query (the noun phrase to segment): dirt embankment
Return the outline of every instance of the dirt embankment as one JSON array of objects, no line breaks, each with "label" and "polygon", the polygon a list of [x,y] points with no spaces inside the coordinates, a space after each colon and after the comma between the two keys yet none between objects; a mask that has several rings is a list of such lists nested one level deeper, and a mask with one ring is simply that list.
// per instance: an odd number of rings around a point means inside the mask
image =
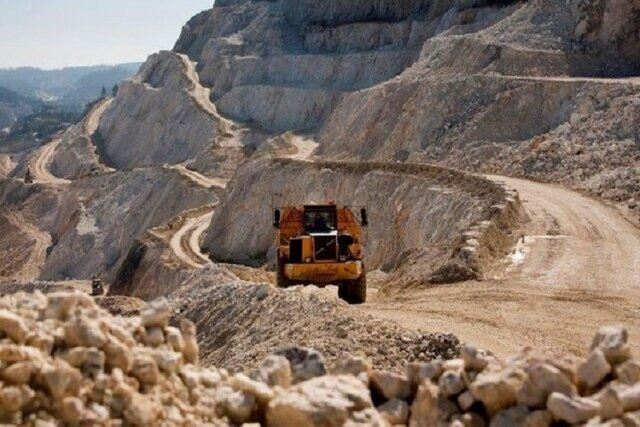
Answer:
[{"label": "dirt embankment", "polygon": [[92,104],[83,120],[76,124],[70,126],[63,132],[53,139],[32,152],[15,156],[19,160],[8,175],[16,179],[23,179],[28,166],[35,182],[46,185],[56,185],[63,186],[75,180],[91,175],[103,174],[114,170],[102,163],[96,151],[96,147],[92,139],[102,116],[113,100],[112,98],[107,98],[96,101]]},{"label": "dirt embankment", "polygon": [[[184,55],[163,51],[150,57],[134,78],[122,84],[116,97],[106,110],[98,127],[103,154],[110,159],[113,167],[122,168],[133,168],[147,166],[160,166],[164,164],[179,164],[194,160],[207,163],[206,167],[221,170],[235,167],[237,161],[243,158],[242,143],[236,140],[242,136],[232,123],[218,114],[215,106],[209,101],[209,90],[201,85],[193,63]],[[218,149],[218,153],[211,155],[212,149]]]},{"label": "dirt embankment", "polygon": [[9,173],[14,169],[15,165],[9,155],[1,154],[0,155],[0,178],[4,178],[9,175]]},{"label": "dirt embankment", "polygon": [[52,243],[50,234],[39,229],[31,223],[19,212],[9,212],[0,213],[0,227],[3,231],[3,242],[0,246],[0,255],[2,259],[0,266],[0,278],[9,278],[21,280],[37,278],[41,269],[45,262],[48,249]]},{"label": "dirt embankment", "polygon": [[[522,177],[556,183],[631,206],[637,217],[640,197],[639,155],[638,151],[640,114],[638,101],[640,66],[638,50],[638,6],[636,2],[611,2],[603,0],[579,0],[563,2],[532,0],[490,14],[491,18],[479,11],[465,15],[469,22],[424,41],[419,59],[395,79],[345,96],[332,110],[319,132],[320,148],[316,154],[337,159],[391,160],[435,163],[479,172]],[[481,24],[493,19],[486,28]]]},{"label": "dirt embankment", "polygon": [[278,207],[289,204],[318,203],[334,200],[339,204],[347,200],[351,206],[369,206],[371,225],[367,231],[367,268],[373,270],[398,271],[398,282],[405,286],[433,282],[448,282],[480,277],[496,258],[504,257],[510,243],[516,243],[513,231],[521,219],[520,205],[516,194],[493,182],[457,171],[426,165],[374,163],[324,162],[303,162],[287,159],[257,161],[247,165],[238,172],[213,219],[203,244],[215,260],[258,266],[269,262],[273,244],[273,230],[270,224],[272,202]]},{"label": "dirt embankment", "polygon": [[130,171],[123,171],[74,181],[67,192],[55,195],[60,201],[67,200],[67,205],[56,205],[33,195],[18,203],[17,199],[6,206],[10,209],[16,209],[21,204],[34,204],[43,203],[39,212],[43,218],[42,210],[47,210],[46,214],[55,217],[67,215],[58,221],[54,239],[39,277],[46,280],[63,280],[67,278],[88,279],[97,275],[108,281],[112,280],[134,241],[148,229],[164,223],[186,209],[216,202],[216,195],[207,189],[197,186],[177,172],[160,168],[149,168]]}]

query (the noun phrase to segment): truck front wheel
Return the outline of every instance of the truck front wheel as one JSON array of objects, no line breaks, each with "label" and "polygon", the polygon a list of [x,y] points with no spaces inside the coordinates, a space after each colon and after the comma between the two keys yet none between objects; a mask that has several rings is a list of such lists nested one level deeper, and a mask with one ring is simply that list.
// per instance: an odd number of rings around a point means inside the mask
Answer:
[{"label": "truck front wheel", "polygon": [[360,278],[353,280],[348,280],[342,282],[338,289],[338,296],[345,301],[350,304],[361,304],[366,302],[367,285],[366,284],[366,274],[363,270],[363,273]]},{"label": "truck front wheel", "polygon": [[285,276],[284,272],[284,268],[285,262],[278,256],[276,268],[277,275],[276,279],[276,283],[278,288],[287,288],[293,286],[295,283],[290,280]]}]

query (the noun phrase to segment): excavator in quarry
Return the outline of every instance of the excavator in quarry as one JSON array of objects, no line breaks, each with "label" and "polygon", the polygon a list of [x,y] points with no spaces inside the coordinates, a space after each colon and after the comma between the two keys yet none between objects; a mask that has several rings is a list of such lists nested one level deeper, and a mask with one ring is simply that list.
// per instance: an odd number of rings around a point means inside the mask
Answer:
[{"label": "excavator in quarry", "polygon": [[350,304],[360,304],[365,302],[367,290],[364,256],[364,228],[368,226],[367,210],[362,206],[359,218],[350,207],[338,207],[333,201],[323,205],[288,206],[274,209],[273,225],[276,229],[276,254],[277,287],[284,288],[299,285],[315,285],[321,287],[332,285],[338,286],[338,296]]}]

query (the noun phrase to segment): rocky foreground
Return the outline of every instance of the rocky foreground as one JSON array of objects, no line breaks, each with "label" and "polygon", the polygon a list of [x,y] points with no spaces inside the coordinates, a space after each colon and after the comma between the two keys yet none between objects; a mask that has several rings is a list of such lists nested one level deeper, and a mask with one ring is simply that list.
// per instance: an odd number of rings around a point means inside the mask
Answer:
[{"label": "rocky foreground", "polygon": [[640,426],[640,364],[631,358],[625,329],[616,327],[602,328],[594,339],[587,359],[549,357],[529,348],[505,362],[467,345],[460,350],[460,359],[409,364],[404,375],[374,369],[366,359],[344,355],[328,370],[321,355],[311,349],[289,348],[267,357],[260,367],[251,372],[232,374],[225,369],[199,367],[195,324],[185,319],[176,327],[168,326],[171,308],[164,298],[147,305],[139,317],[115,317],[97,306],[93,299],[83,293],[19,294],[0,298],[0,422],[32,425],[96,423],[111,425],[224,425],[257,422],[275,426],[338,425],[484,426],[543,426],[558,423],[621,426]]}]

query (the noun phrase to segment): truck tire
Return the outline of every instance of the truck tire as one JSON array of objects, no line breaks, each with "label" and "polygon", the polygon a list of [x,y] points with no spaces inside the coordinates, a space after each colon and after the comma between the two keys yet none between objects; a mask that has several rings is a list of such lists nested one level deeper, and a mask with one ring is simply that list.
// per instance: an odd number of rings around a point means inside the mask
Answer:
[{"label": "truck tire", "polygon": [[286,288],[290,287],[295,284],[287,278],[284,273],[284,264],[283,259],[282,261],[278,255],[276,269],[277,278],[276,276],[276,284],[278,288]]},{"label": "truck tire", "polygon": [[366,302],[367,287],[366,282],[366,274],[363,270],[363,273],[361,277],[355,280],[351,280],[345,281],[339,286],[338,291],[338,296],[345,301],[350,304],[361,304]]}]

